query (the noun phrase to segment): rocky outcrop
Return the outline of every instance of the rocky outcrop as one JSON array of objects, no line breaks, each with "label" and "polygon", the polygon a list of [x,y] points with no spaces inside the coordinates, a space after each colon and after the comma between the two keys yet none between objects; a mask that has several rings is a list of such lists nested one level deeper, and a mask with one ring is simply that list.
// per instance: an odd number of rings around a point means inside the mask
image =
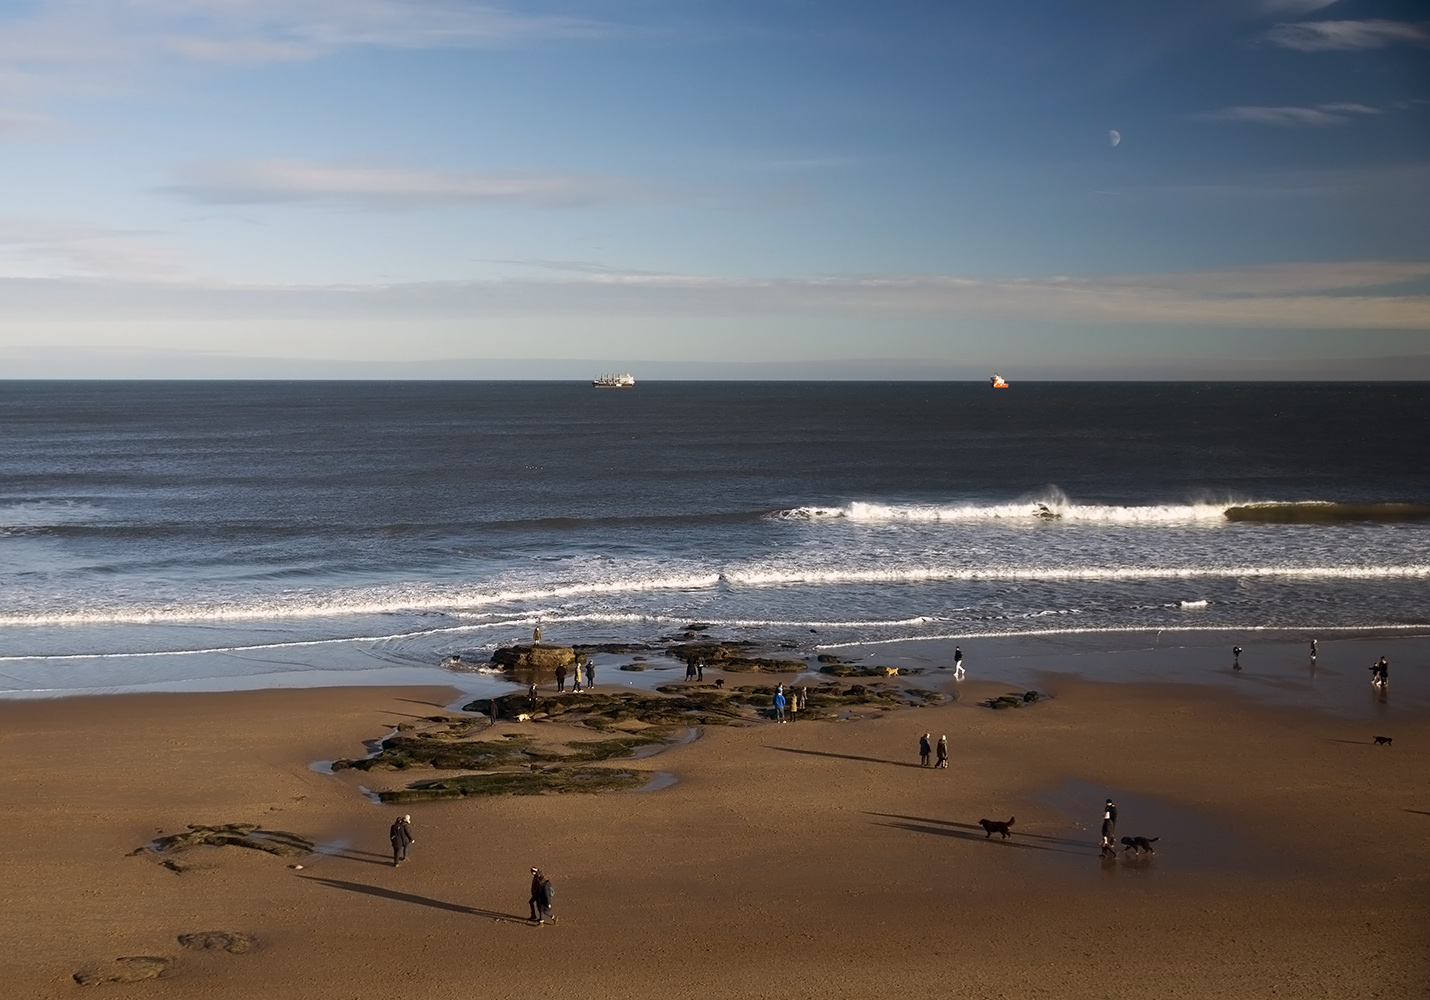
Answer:
[{"label": "rocky outcrop", "polygon": [[264,830],[254,824],[229,824],[214,826],[190,824],[187,832],[158,838],[147,848],[140,848],[135,853],[141,853],[147,850],[162,853],[182,851],[199,846],[236,846],[259,850],[285,857],[294,857],[312,853],[315,848],[314,843],[293,833]]}]

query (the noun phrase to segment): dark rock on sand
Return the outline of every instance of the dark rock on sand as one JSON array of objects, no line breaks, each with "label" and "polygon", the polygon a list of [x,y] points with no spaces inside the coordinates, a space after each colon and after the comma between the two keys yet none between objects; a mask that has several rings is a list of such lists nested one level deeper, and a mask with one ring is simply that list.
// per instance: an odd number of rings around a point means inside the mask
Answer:
[{"label": "dark rock on sand", "polygon": [[198,846],[239,846],[263,851],[285,857],[294,857],[313,853],[314,843],[293,833],[264,830],[254,824],[230,824],[215,826],[188,824],[188,832],[159,838],[150,845],[150,849],[160,853],[186,850]]},{"label": "dark rock on sand", "polygon": [[76,983],[87,986],[115,983],[134,983],[157,978],[163,973],[169,964],[170,959],[154,956],[131,956],[116,959],[108,969],[74,974],[73,978]]},{"label": "dark rock on sand", "polygon": [[699,640],[672,645],[666,650],[667,654],[688,664],[699,660],[709,666],[728,671],[791,673],[804,671],[808,665],[802,660],[756,657],[747,655],[757,644],[751,641],[729,641],[723,642]]},{"label": "dark rock on sand", "polygon": [[180,935],[177,940],[181,946],[194,950],[222,950],[232,954],[243,954],[254,950],[258,944],[257,938],[246,933],[222,931],[207,931]]},{"label": "dark rock on sand", "polygon": [[500,795],[520,795],[604,792],[637,788],[649,781],[649,774],[603,768],[551,768],[546,770],[459,776],[418,782],[404,789],[380,792],[379,797],[383,803],[405,803],[432,799]]},{"label": "dark rock on sand", "polygon": [[538,644],[520,644],[515,646],[500,647],[491,654],[490,662],[506,670],[517,670],[523,668],[548,669],[573,664],[576,658],[576,651],[573,647]]}]

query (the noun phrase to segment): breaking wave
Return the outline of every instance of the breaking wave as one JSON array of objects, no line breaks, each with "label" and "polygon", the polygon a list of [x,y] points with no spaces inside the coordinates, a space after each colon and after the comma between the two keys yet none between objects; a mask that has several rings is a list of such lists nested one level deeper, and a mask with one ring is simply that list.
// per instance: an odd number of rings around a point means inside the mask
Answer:
[{"label": "breaking wave", "polygon": [[[445,589],[337,593],[324,597],[308,595],[290,600],[272,598],[243,602],[132,607],[97,607],[81,610],[0,614],[0,627],[18,627],[285,621],[407,613],[496,616],[502,607],[518,607],[521,617],[542,613],[531,608],[549,602],[635,593],[709,591],[720,587],[753,589],[792,586],[828,586],[956,581],[993,582],[1043,582],[1259,579],[1346,581],[1430,578],[1430,564],[1396,565],[1238,565],[1189,567],[1167,566],[910,566],[879,568],[730,568],[723,572],[607,580],[540,587],[483,590]],[[664,615],[566,614],[571,621],[663,621]],[[773,621],[749,619],[745,624],[777,624]]]},{"label": "breaking wave", "polygon": [[1360,521],[1401,521],[1430,519],[1430,505],[1401,503],[1356,504],[1325,501],[1283,502],[1205,502],[1165,505],[1109,505],[1073,503],[1058,493],[1044,498],[996,505],[893,505],[856,501],[840,506],[804,506],[776,511],[767,515],[770,519],[815,521],[834,520],[874,523],[924,523],[1004,520],[1028,522],[1033,520],[1125,524],[1181,524],[1198,522],[1333,523]]}]

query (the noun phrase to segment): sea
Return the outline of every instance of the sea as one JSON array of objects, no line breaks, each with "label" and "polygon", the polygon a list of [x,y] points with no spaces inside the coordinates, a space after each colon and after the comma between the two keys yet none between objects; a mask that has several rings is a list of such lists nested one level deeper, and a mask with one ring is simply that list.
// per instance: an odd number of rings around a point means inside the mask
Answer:
[{"label": "sea", "polygon": [[1011,387],[941,382],[644,382],[622,390],[571,382],[0,382],[0,695],[414,682],[441,677],[448,657],[479,665],[498,646],[542,635],[559,643],[651,643],[700,623],[712,637],[746,640],[807,654],[891,644],[1199,629],[1231,635],[1256,629],[1427,634],[1430,629],[1430,386],[1425,383],[1039,383],[1014,381]]}]

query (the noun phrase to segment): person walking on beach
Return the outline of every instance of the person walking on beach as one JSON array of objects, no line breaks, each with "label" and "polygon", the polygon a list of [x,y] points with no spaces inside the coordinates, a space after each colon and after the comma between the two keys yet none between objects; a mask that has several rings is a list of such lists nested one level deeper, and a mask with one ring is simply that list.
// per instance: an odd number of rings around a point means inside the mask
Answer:
[{"label": "person walking on beach", "polygon": [[529,903],[531,915],[530,920],[542,925],[548,921],[554,922],[552,911],[554,896],[554,888],[548,878],[537,868],[531,868],[532,875],[531,892]]},{"label": "person walking on beach", "polygon": [[594,677],[595,673],[593,660],[589,659],[585,663],[586,679],[586,687],[589,689],[594,686]]},{"label": "person walking on beach", "polygon": [[1233,646],[1233,655],[1234,659],[1233,664],[1233,670],[1239,671],[1241,670],[1241,666],[1239,662],[1239,658],[1243,648],[1239,646]]},{"label": "person walking on beach", "polygon": [[1116,857],[1116,852],[1114,846],[1114,837],[1117,819],[1117,808],[1112,799],[1108,798],[1105,803],[1101,832],[1101,852],[1104,857],[1109,856]]},{"label": "person walking on beach", "polygon": [[703,659],[696,661],[697,681],[703,684],[703,670],[705,665]]},{"label": "person walking on beach", "polygon": [[582,693],[582,665],[579,660],[574,664],[572,678],[573,681],[572,688],[573,693]]},{"label": "person walking on beach", "polygon": [[963,652],[959,646],[956,645],[953,656],[953,664],[956,673],[962,670],[962,663],[964,656]]},{"label": "person walking on beach", "polygon": [[948,765],[948,752],[947,735],[942,735],[936,746],[937,768],[947,769]]},{"label": "person walking on beach", "polygon": [[926,767],[930,765],[931,748],[930,739],[930,733],[926,733],[920,738],[919,745],[919,749],[921,761],[921,766]]},{"label": "person walking on beach", "polygon": [[393,866],[396,867],[406,860],[409,848],[415,841],[412,835],[410,815],[404,815],[392,823],[390,830],[390,839],[393,851]]},{"label": "person walking on beach", "polygon": [[785,716],[786,699],[782,684],[777,686],[773,701],[774,717],[776,721],[782,724],[786,721]]},{"label": "person walking on beach", "polygon": [[555,669],[555,675],[558,694],[564,692],[565,682],[567,674],[567,667],[563,664],[559,664]]},{"label": "person walking on beach", "polygon": [[1317,640],[1313,637],[1310,641],[1310,659],[1314,662],[1317,658]]},{"label": "person walking on beach", "polygon": [[1379,687],[1384,687],[1388,681],[1388,661],[1386,657],[1382,656],[1370,669],[1372,673],[1372,683]]}]

